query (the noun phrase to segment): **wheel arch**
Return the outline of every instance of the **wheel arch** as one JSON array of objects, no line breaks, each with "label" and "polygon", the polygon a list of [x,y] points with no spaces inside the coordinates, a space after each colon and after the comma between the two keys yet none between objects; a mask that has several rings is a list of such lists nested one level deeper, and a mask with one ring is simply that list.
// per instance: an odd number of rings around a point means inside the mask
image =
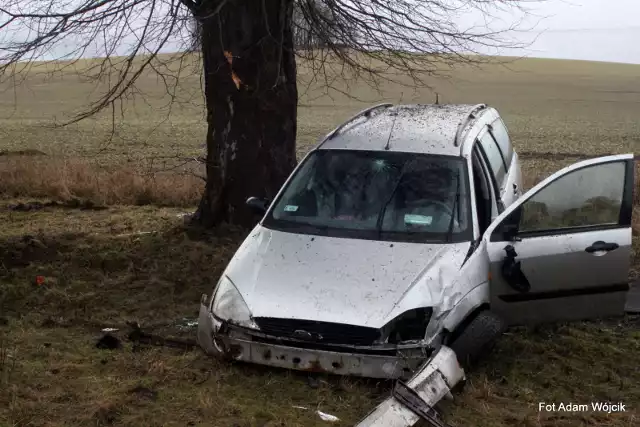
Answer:
[{"label": "wheel arch", "polygon": [[464,330],[481,312],[490,310],[490,303],[486,301],[481,303],[470,311],[461,321],[455,324],[451,324],[443,326],[444,336],[444,344],[448,345],[456,339]]}]

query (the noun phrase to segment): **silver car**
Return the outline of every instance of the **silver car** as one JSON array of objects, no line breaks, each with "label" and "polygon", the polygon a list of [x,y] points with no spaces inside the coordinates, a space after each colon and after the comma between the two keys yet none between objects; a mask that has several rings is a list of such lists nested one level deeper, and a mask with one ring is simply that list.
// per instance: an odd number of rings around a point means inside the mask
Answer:
[{"label": "silver car", "polygon": [[249,199],[248,204],[265,215],[234,255],[210,296],[202,295],[197,342],[206,352],[238,360],[291,369],[391,379],[407,377],[443,344],[452,348],[461,362],[471,361],[509,325],[607,316],[623,314],[631,249],[631,221],[635,166],[633,155],[617,155],[583,161],[558,171],[523,195],[520,165],[499,112],[485,105],[382,105],[363,111],[331,132],[302,160],[273,201]]}]

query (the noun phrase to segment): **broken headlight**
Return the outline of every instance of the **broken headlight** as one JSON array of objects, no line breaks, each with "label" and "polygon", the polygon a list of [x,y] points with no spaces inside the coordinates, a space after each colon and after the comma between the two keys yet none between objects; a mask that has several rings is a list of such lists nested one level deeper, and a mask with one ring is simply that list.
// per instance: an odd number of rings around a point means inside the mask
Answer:
[{"label": "broken headlight", "polygon": [[381,333],[382,341],[391,344],[397,344],[406,341],[423,340],[425,337],[426,329],[432,314],[432,308],[416,308],[408,311],[398,316],[382,328]]},{"label": "broken headlight", "polygon": [[252,318],[250,311],[247,305],[239,292],[233,283],[226,276],[222,276],[216,288],[214,296],[211,310],[214,315],[219,318],[244,327],[258,329]]}]

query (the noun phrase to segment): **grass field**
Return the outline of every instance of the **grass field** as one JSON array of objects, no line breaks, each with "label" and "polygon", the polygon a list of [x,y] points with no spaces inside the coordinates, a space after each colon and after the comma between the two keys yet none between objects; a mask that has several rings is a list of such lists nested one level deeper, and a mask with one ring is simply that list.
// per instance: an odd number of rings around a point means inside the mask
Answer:
[{"label": "grass field", "polygon": [[[194,334],[175,325],[183,319],[196,317],[200,294],[209,291],[244,235],[241,230],[222,228],[203,235],[183,228],[180,215],[193,209],[202,186],[197,166],[181,159],[201,155],[205,131],[198,75],[186,75],[181,83],[180,99],[167,118],[166,93],[155,76],[144,76],[139,86],[147,94],[123,105],[124,117],[117,117],[114,138],[110,111],[67,128],[52,129],[53,119],[84,107],[93,86],[66,72],[47,77],[33,70],[21,87],[0,87],[0,373],[0,426],[169,426],[202,425],[229,426],[326,426],[313,412],[296,409],[294,405],[317,409],[339,416],[342,425],[351,425],[388,394],[389,383],[344,378],[318,377],[212,360],[198,352],[159,347],[139,348],[124,340],[124,348],[111,351],[94,347],[102,326],[118,326],[123,339],[127,321],[137,321],[152,332],[186,338]],[[471,374],[468,389],[442,408],[452,426],[635,426],[640,418],[640,319],[629,317],[617,320],[560,325],[509,331],[493,354]],[[528,185],[577,159],[601,154],[634,152],[640,139],[640,66],[572,61],[529,59],[503,66],[493,65],[481,70],[466,68],[454,71],[450,78],[431,81],[442,102],[488,103],[502,112],[517,150],[521,155]],[[336,93],[321,97],[322,87],[312,85],[302,96],[299,111],[299,154],[305,153],[319,137],[369,102],[434,102],[433,92],[386,84],[379,95],[363,82],[346,88],[359,101]],[[580,413],[538,413],[538,402],[623,401],[628,411],[622,414]],[[61,203],[27,210],[17,202],[60,200]],[[638,237],[634,237],[633,276],[640,266]],[[301,79],[308,77],[301,66]]]}]

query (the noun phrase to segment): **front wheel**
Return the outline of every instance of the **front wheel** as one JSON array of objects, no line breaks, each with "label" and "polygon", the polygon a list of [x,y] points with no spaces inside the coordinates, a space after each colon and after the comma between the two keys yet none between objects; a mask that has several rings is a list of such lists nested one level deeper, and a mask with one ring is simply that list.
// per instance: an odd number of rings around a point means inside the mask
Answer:
[{"label": "front wheel", "polygon": [[461,366],[466,369],[472,366],[480,360],[482,356],[488,353],[493,347],[506,328],[505,323],[497,316],[488,310],[485,310],[480,312],[469,322],[461,333],[451,342],[449,346],[455,353]]}]

